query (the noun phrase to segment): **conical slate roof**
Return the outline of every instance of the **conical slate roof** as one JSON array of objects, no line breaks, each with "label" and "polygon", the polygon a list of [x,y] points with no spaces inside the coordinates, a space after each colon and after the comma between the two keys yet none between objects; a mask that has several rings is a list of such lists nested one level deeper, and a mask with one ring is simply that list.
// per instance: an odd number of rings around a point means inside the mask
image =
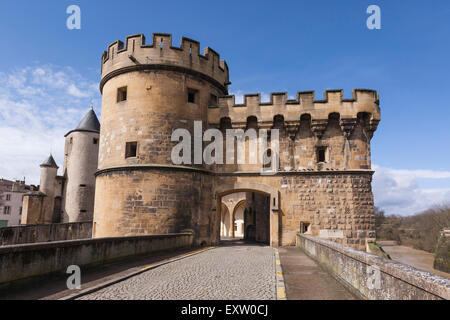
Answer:
[{"label": "conical slate roof", "polygon": [[58,167],[52,155],[50,153],[50,156],[39,166],[47,167],[51,167],[58,168]]},{"label": "conical slate roof", "polygon": [[100,124],[98,119],[93,109],[91,108],[78,125],[74,130],[69,131],[66,135],[66,136],[72,132],[77,131],[83,131],[96,132],[100,132]]}]

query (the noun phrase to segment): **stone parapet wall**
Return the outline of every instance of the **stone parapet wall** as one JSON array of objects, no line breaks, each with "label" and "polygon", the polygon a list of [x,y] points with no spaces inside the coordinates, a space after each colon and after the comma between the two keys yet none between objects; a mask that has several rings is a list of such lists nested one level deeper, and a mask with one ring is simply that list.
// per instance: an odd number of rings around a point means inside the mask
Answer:
[{"label": "stone parapet wall", "polygon": [[194,40],[183,37],[181,41],[181,47],[176,47],[172,46],[172,38],[171,34],[157,33],[152,34],[152,44],[146,44],[145,36],[141,34],[133,35],[126,38],[125,43],[119,40],[109,45],[107,50],[102,54],[102,75],[101,88],[111,78],[122,72],[162,69],[192,74],[197,77],[201,77],[221,87],[225,92],[229,82],[229,74],[228,67],[225,61],[220,59],[219,54],[212,49],[208,47],[203,50],[203,54],[200,53],[200,43]]},{"label": "stone parapet wall", "polygon": [[37,276],[41,276],[56,272],[65,272],[68,266],[72,265],[83,266],[95,264],[99,264],[124,257],[176,249],[187,248],[192,246],[193,236],[192,232],[176,234],[107,238],[103,238],[82,240],[62,241],[48,243],[16,245],[0,247],[0,284],[4,284],[17,280]]},{"label": "stone parapet wall", "polygon": [[54,224],[38,225],[29,225],[8,227],[0,228],[0,246],[21,244],[70,240],[87,239],[92,237],[92,221],[88,221],[84,222]]},{"label": "stone parapet wall", "polygon": [[448,279],[373,255],[350,248],[333,242],[302,234],[297,234],[297,246],[317,262],[351,290],[363,298],[373,300],[433,300],[450,299],[450,279]]},{"label": "stone parapet wall", "polygon": [[257,116],[259,124],[264,123],[273,123],[275,115],[282,115],[285,121],[291,124],[299,124],[301,115],[306,114],[310,115],[314,124],[320,127],[325,127],[330,113],[339,113],[343,119],[342,126],[345,127],[352,124],[350,120],[356,120],[357,114],[363,112],[371,114],[370,123],[375,131],[380,119],[379,96],[375,90],[363,89],[356,89],[352,91],[352,99],[343,99],[343,90],[325,90],[323,100],[316,100],[314,91],[298,92],[296,99],[288,99],[288,93],[271,93],[269,102],[262,102],[260,94],[245,94],[243,104],[236,103],[234,95],[228,96],[220,97],[218,107],[209,109],[208,119],[210,124],[220,124],[221,117],[229,117],[232,124],[236,125],[240,124],[245,125],[246,121],[249,116]]}]

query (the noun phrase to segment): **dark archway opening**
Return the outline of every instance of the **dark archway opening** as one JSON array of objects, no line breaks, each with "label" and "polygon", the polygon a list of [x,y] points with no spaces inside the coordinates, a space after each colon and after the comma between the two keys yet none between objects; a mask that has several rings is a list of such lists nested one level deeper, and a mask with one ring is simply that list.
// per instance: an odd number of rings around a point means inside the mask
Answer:
[{"label": "dark archway opening", "polygon": [[270,244],[270,197],[265,194],[257,192],[245,191],[247,192],[236,192],[226,195],[221,198],[221,216],[220,237],[221,241],[242,241],[257,242],[263,244]]}]

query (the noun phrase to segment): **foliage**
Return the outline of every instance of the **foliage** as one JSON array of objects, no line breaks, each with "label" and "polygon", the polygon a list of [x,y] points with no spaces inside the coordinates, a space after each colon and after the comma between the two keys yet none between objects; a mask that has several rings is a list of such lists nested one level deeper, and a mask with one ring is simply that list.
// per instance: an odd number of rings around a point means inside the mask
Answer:
[{"label": "foliage", "polygon": [[400,244],[434,253],[437,246],[441,231],[446,228],[450,228],[450,204],[431,208],[421,213],[407,217],[403,217],[394,215],[390,216],[385,216],[383,211],[377,208],[375,211],[375,222],[378,240],[392,240],[396,241]]}]

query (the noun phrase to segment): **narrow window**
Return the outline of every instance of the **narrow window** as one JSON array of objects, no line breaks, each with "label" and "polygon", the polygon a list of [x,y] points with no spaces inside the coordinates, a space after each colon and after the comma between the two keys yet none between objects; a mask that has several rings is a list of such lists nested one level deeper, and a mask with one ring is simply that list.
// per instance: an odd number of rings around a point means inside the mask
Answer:
[{"label": "narrow window", "polygon": [[86,210],[80,210],[80,213],[86,213],[88,211]]},{"label": "narrow window", "polygon": [[122,87],[118,89],[117,94],[117,102],[126,101],[127,99],[127,87]]},{"label": "narrow window", "polygon": [[209,105],[210,106],[217,106],[218,104],[218,97],[216,95],[212,94],[210,94]]},{"label": "narrow window", "polygon": [[94,145],[98,144],[98,138],[93,138],[93,144],[96,144]]},{"label": "narrow window", "polygon": [[73,137],[71,137],[70,140],[70,144],[74,143],[73,142]]},{"label": "narrow window", "polygon": [[198,91],[194,89],[188,89],[188,96],[187,94],[188,103],[196,103],[197,93]]},{"label": "narrow window", "polygon": [[12,195],[8,194],[6,196],[6,201],[10,201],[11,200],[11,196]]},{"label": "narrow window", "polygon": [[84,187],[82,188],[86,187],[86,184],[80,184],[80,187]]},{"label": "narrow window", "polygon": [[326,147],[318,147],[317,150],[317,161],[318,163],[322,162],[322,163],[326,162]]},{"label": "narrow window", "polygon": [[127,142],[126,145],[126,153],[125,158],[136,157],[137,153],[137,142]]},{"label": "narrow window", "polygon": [[4,214],[6,215],[10,215],[11,208],[9,206],[5,206],[4,209]]}]

